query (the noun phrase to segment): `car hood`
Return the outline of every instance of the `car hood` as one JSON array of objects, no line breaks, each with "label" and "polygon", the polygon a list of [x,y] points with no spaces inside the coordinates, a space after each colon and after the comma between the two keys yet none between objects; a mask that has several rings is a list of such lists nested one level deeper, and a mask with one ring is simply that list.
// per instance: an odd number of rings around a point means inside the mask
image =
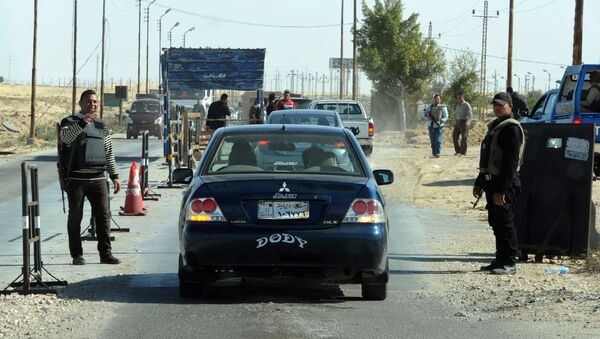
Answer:
[{"label": "car hood", "polygon": [[[230,175],[208,176],[203,178],[204,184],[215,199],[228,222],[235,226],[286,229],[326,228],[335,226],[342,221],[352,202],[366,185],[368,178],[362,177],[347,177],[320,175],[313,178],[300,178],[262,179],[242,174]],[[306,204],[308,209],[308,216],[292,219],[278,220],[259,218],[259,204],[268,204],[273,201]]]}]

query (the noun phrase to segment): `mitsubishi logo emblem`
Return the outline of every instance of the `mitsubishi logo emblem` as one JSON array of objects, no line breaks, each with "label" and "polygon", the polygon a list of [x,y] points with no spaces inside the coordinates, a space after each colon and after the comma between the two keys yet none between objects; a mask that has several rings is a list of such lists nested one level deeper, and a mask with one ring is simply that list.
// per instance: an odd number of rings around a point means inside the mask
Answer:
[{"label": "mitsubishi logo emblem", "polygon": [[279,189],[279,193],[289,193],[290,191],[290,190],[287,186],[286,182],[284,181],[281,188]]}]

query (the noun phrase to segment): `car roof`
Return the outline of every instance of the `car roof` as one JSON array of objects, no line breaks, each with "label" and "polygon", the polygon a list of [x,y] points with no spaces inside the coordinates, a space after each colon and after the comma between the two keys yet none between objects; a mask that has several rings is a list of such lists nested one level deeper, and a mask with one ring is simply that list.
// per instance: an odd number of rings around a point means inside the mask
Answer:
[{"label": "car roof", "polygon": [[288,131],[292,133],[300,133],[333,134],[340,135],[345,133],[345,129],[331,126],[310,125],[280,124],[253,124],[251,125],[242,125],[219,128],[216,133],[229,135],[234,134],[242,134],[262,132],[267,132]]},{"label": "car roof", "polygon": [[272,114],[279,115],[292,115],[299,114],[297,115],[306,114],[314,115],[317,114],[321,114],[330,116],[334,116],[338,115],[338,113],[334,111],[329,110],[317,109],[291,109],[289,110],[284,110],[274,111],[269,114],[272,115]]},{"label": "car roof", "polygon": [[141,99],[136,99],[135,98],[134,103],[137,102],[159,102],[160,104],[160,100],[155,98],[139,98]]},{"label": "car roof", "polygon": [[343,99],[322,99],[318,100],[313,100],[314,103],[361,103],[357,100]]}]

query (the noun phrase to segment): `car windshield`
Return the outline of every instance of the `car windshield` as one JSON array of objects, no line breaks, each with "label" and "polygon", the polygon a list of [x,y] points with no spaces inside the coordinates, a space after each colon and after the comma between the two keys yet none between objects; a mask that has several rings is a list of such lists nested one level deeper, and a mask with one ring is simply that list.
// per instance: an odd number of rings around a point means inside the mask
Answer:
[{"label": "car windshield", "polygon": [[316,109],[320,109],[334,111],[338,112],[339,114],[343,114],[358,115],[362,114],[360,107],[357,103],[329,102],[331,103],[317,103],[314,108]]},{"label": "car windshield", "polygon": [[211,175],[233,173],[269,173],[282,172],[328,174],[355,176],[364,176],[359,159],[355,151],[344,134],[327,135],[323,134],[297,133],[263,132],[265,133],[225,135],[214,147],[216,152],[209,152],[209,158],[205,173]]},{"label": "car windshield", "polygon": [[130,113],[149,113],[156,114],[160,113],[160,104],[157,102],[134,102],[130,111]]},{"label": "car windshield", "polygon": [[334,116],[321,114],[305,114],[288,113],[284,114],[274,114],[269,117],[268,123],[273,124],[290,124],[311,125],[315,125],[330,126],[339,127],[337,119],[336,120]]}]

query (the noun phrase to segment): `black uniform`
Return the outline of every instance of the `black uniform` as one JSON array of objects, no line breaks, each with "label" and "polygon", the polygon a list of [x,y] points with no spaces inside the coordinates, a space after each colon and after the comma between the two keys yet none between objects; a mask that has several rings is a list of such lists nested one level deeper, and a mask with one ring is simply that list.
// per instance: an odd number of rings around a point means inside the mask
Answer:
[{"label": "black uniform", "polygon": [[[498,145],[503,151],[499,175],[484,174],[480,173],[476,180],[475,185],[483,188],[486,196],[488,215],[488,222],[493,230],[496,242],[496,263],[500,265],[514,265],[517,252],[517,232],[514,221],[516,201],[520,192],[521,184],[517,170],[519,166],[520,156],[520,149],[523,139],[521,129],[515,125],[508,125],[498,133]],[[496,119],[491,124],[487,135],[483,142],[489,145],[491,136],[489,132],[500,123],[509,117]],[[495,193],[501,193],[505,195],[506,203],[502,206],[494,205],[493,198]],[[482,158],[485,156],[482,149]]]},{"label": "black uniform", "polygon": [[511,96],[513,105],[512,110],[512,114],[514,119],[519,120],[521,116],[528,113],[528,109],[527,105],[524,100],[521,99],[517,94],[518,93],[513,92],[513,93],[509,95]]},{"label": "black uniform", "polygon": [[[209,107],[207,118],[207,125],[211,130],[215,130],[221,127],[225,127],[225,117],[230,115],[229,106],[224,102],[219,100],[212,103]],[[219,120],[211,120],[213,119],[221,119]]]}]

